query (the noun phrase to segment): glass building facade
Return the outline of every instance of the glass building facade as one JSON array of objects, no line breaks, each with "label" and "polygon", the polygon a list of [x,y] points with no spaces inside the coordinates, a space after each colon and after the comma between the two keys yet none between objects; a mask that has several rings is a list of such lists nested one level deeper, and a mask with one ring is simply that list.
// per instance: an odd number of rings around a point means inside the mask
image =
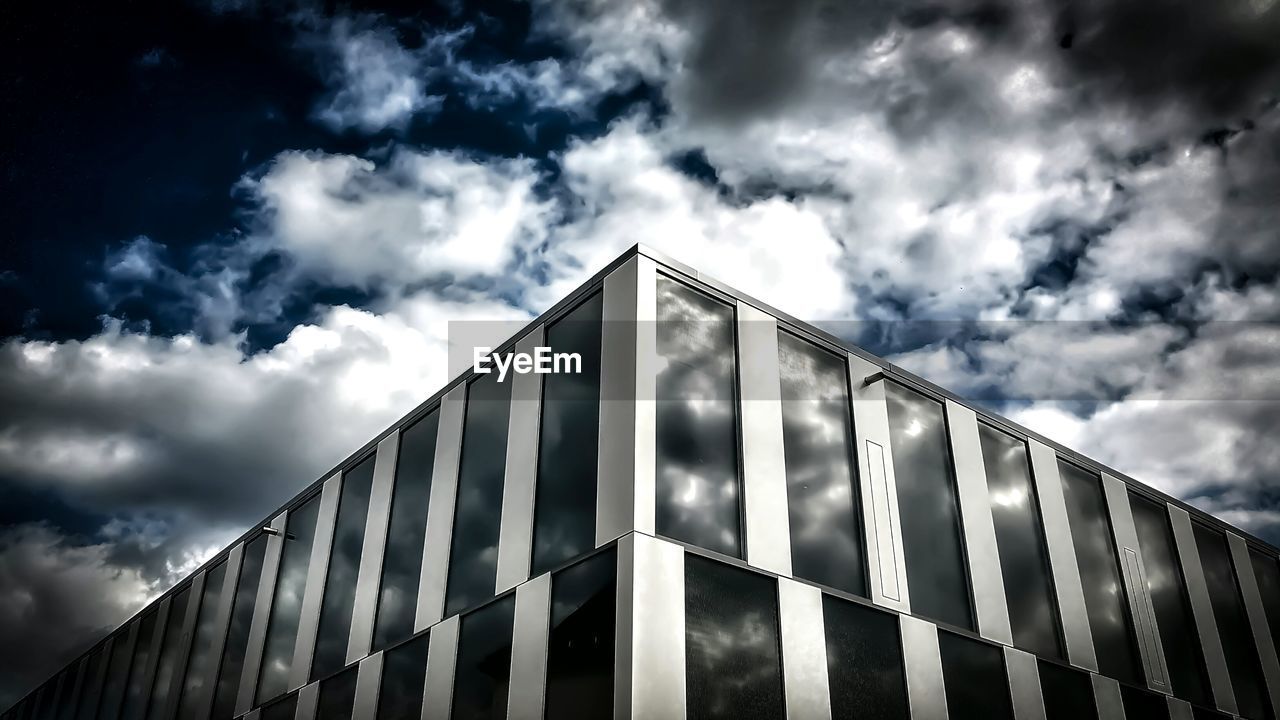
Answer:
[{"label": "glass building facade", "polygon": [[580,353],[584,371],[571,375],[463,375],[5,712],[0,720],[548,719],[1011,720],[1275,719],[1280,711],[1280,552],[1261,541],[988,412],[644,248],[634,248],[498,350],[542,347]]}]

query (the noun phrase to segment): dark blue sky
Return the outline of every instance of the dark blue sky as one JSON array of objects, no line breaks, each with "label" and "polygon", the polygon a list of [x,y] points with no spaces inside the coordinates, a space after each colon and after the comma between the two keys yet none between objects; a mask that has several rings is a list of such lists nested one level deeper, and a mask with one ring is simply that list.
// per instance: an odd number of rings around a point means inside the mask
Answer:
[{"label": "dark blue sky", "polygon": [[1275,1],[1182,4],[1167,0],[923,0],[881,4],[791,0],[550,0],[377,4],[187,0],[158,3],[9,4],[0,9],[0,319],[0,645],[41,648],[40,657],[0,658],[0,706],[45,676],[444,383],[447,321],[530,318],[635,242],[644,242],[801,318],[816,321],[955,391],[975,397],[1049,436],[1273,541],[1280,539],[1280,461],[1272,436],[1280,420],[1280,8]]}]

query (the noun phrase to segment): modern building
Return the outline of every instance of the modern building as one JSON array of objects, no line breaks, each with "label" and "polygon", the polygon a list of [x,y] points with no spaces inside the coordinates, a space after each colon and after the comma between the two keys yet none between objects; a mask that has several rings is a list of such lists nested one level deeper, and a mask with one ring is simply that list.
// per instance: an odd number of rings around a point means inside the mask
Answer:
[{"label": "modern building", "polygon": [[582,374],[462,375],[8,711],[2,720],[551,719],[1017,720],[1275,718],[1280,710],[1280,563],[1276,549],[1206,515],[647,249],[635,247],[499,349],[543,347],[582,354]]}]

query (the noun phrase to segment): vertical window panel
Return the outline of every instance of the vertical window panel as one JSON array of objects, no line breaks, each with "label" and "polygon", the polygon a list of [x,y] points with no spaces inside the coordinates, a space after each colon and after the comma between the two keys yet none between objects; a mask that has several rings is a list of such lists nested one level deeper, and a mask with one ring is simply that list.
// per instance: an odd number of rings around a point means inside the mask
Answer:
[{"label": "vertical window panel", "polygon": [[581,373],[555,373],[544,376],[541,414],[533,539],[532,568],[535,576],[593,548],[594,544],[600,400],[600,375],[603,297],[596,293],[563,318],[547,327],[547,344],[553,352],[576,353],[582,358]]},{"label": "vertical window panel", "polygon": [[113,642],[106,676],[103,686],[97,716],[98,720],[118,720],[128,678],[131,656],[128,640],[128,630],[117,633]]},{"label": "vertical window panel", "polygon": [[497,382],[497,372],[490,372],[468,386],[458,480],[457,499],[450,554],[446,600],[446,616],[477,605],[493,597],[495,590],[497,554],[504,483],[504,475],[512,382]]},{"label": "vertical window panel", "polygon": [[215,697],[211,716],[212,720],[229,720],[233,717],[239,683],[243,668],[251,622],[266,551],[267,537],[260,534],[245,545],[241,567],[237,583],[224,651],[215,691]]},{"label": "vertical window panel", "polygon": [[939,646],[949,718],[953,720],[1014,720],[1002,649],[997,647],[944,631],[938,633]]},{"label": "vertical window panel", "polygon": [[1273,642],[1276,649],[1280,653],[1280,564],[1275,557],[1256,548],[1250,548],[1250,556]]},{"label": "vertical window panel", "polygon": [[897,617],[847,601],[823,596],[823,613],[832,717],[837,719],[866,717],[878,720],[909,720],[908,699]]},{"label": "vertical window panel", "polygon": [[262,657],[257,694],[259,704],[286,692],[294,653],[311,552],[314,541],[321,495],[317,494],[288,514],[279,569]]},{"label": "vertical window panel", "polygon": [[103,646],[99,646],[88,657],[85,664],[84,677],[81,693],[78,699],[75,716],[76,720],[92,720],[96,717],[104,682],[102,671],[106,658]]},{"label": "vertical window panel", "polygon": [[656,380],[656,527],[659,534],[728,555],[741,556],[741,497],[738,464],[736,369],[733,308],[697,292],[673,280],[660,276],[657,281],[657,349],[659,369]]},{"label": "vertical window panel", "polygon": [[1125,714],[1125,720],[1170,720],[1168,702],[1165,696],[1143,691],[1124,684],[1121,688],[1122,702]]},{"label": "vertical window panel", "polygon": [[512,594],[461,618],[451,714],[451,720],[501,720],[506,717],[509,688],[515,598]]},{"label": "vertical window panel", "polygon": [[1088,674],[1050,663],[1042,661],[1038,663],[1041,689],[1047,720],[1098,720],[1098,716],[1091,679]]},{"label": "vertical window panel", "polygon": [[1085,596],[1086,607],[1100,671],[1106,675],[1132,683],[1140,682],[1141,676],[1137,669],[1132,627],[1103,492],[1099,478],[1072,464],[1058,460],[1069,523]]},{"label": "vertical window panel", "polygon": [[188,586],[172,596],[163,636],[161,648],[155,676],[152,686],[148,713],[149,717],[160,717],[167,705],[174,682],[183,640],[183,630],[192,586]]},{"label": "vertical window panel", "polygon": [[845,360],[781,330],[778,337],[783,437],[793,575],[863,596],[867,595],[861,529],[857,513],[858,502],[853,469],[853,432]]},{"label": "vertical window panel", "polygon": [[329,675],[345,666],[347,646],[350,634],[356,587],[360,564],[373,480],[376,454],[371,454],[343,475],[341,490],[319,621],[311,673],[312,680]]},{"label": "vertical window panel", "polygon": [[963,628],[972,629],[972,615],[962,542],[961,528],[942,405],[900,385],[886,382],[886,390],[892,459],[894,467],[911,608],[917,614]]},{"label": "vertical window panel", "polygon": [[546,718],[574,718],[580,720],[610,720],[613,715],[614,649],[616,602],[616,556],[612,550],[564,569],[553,576],[552,585],[545,707]]},{"label": "vertical window panel", "polygon": [[212,687],[217,668],[214,653],[217,637],[217,613],[227,570],[227,563],[223,561],[207,571],[203,588],[186,672],[183,678],[177,717],[183,719],[196,718],[197,709],[205,699],[206,688]]},{"label": "vertical window panel", "polygon": [[293,694],[271,703],[262,708],[259,718],[261,720],[294,720],[296,714],[297,702],[297,695]]},{"label": "vertical window panel", "polygon": [[1010,619],[1015,645],[1041,655],[1061,658],[1059,627],[1037,497],[1032,484],[1027,448],[1024,442],[987,425],[979,424],[979,436]]},{"label": "vertical window panel", "polygon": [[60,700],[56,720],[72,720],[76,719],[77,705],[76,687],[79,687],[82,693],[88,680],[85,674],[88,668],[88,656],[79,659],[75,664],[74,671],[68,672],[64,692]]},{"label": "vertical window panel", "polygon": [[429,646],[429,634],[424,634],[408,642],[385,652],[378,704],[377,720],[417,720],[421,717]]},{"label": "vertical window panel", "polygon": [[401,433],[377,610],[373,643],[375,651],[413,634],[418,590],[420,578],[439,421],[439,410],[434,410]]},{"label": "vertical window panel", "polygon": [[151,657],[153,634],[158,631],[158,611],[153,611],[139,620],[137,638],[121,715],[122,720],[142,720],[146,709],[147,696],[146,675]]},{"label": "vertical window panel", "polygon": [[1210,704],[1203,657],[1165,505],[1131,493],[1130,504],[1146,574],[1146,582],[1156,616],[1156,622],[1170,675],[1172,690],[1179,697],[1196,704]]},{"label": "vertical window panel", "polygon": [[358,665],[353,667],[321,682],[319,692],[315,720],[351,720],[353,710],[357,681]]},{"label": "vertical window panel", "polygon": [[1199,522],[1193,522],[1193,530],[1220,637],[1238,706],[1239,715],[1252,720],[1263,720],[1272,716],[1252,632],[1244,607],[1226,539],[1223,534]]},{"label": "vertical window panel", "polygon": [[785,718],[782,681],[776,580],[694,555],[687,555],[685,564],[686,602],[686,700],[688,720],[734,720],[748,717],[764,720]]}]

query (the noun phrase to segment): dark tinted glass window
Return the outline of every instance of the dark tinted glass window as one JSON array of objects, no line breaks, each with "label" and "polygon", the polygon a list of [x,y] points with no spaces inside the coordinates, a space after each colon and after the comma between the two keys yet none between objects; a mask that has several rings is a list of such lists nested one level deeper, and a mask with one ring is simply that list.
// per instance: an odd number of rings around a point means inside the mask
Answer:
[{"label": "dark tinted glass window", "polygon": [[545,707],[547,718],[564,718],[608,720],[613,717],[614,649],[616,602],[616,561],[614,552],[610,551],[564,569],[553,576]]},{"label": "dark tinted glass window", "polygon": [[823,596],[823,605],[828,673],[833,718],[874,718],[878,720],[909,720],[906,687],[897,617],[829,596]]},{"label": "dark tinted glass window", "polygon": [[157,629],[158,613],[154,611],[139,620],[138,633],[121,715],[122,720],[141,720],[145,713],[149,687],[147,674],[153,646],[153,636]]},{"label": "dark tinted glass window", "polygon": [[657,350],[659,357],[656,384],[656,528],[663,535],[733,556],[740,555],[740,497],[736,421],[736,369],[734,339],[734,309],[665,277],[657,278]]},{"label": "dark tinted glass window", "polygon": [[258,703],[263,702],[282,694],[287,688],[297,638],[298,626],[318,516],[321,495],[317,494],[289,513],[286,520],[286,529],[271,613],[262,657],[258,690]]},{"label": "dark tinted glass window", "polygon": [[233,715],[237,692],[241,677],[249,632],[265,554],[267,537],[260,534],[245,546],[230,619],[228,632],[217,682],[211,720],[230,720]]},{"label": "dark tinted glass window", "polygon": [[1280,650],[1280,564],[1274,556],[1263,552],[1255,548],[1250,548],[1250,558],[1265,610],[1268,623],[1275,647]]},{"label": "dark tinted glass window", "polygon": [[165,626],[161,649],[151,693],[149,715],[158,718],[165,711],[174,685],[176,668],[183,643],[184,626],[191,592],[190,585],[173,596]]},{"label": "dark tinted glass window", "polygon": [[294,720],[296,712],[297,700],[297,694],[281,699],[266,706],[262,710],[260,716],[260,720]]},{"label": "dark tinted glass window", "polygon": [[1037,498],[1032,484],[1027,450],[1024,442],[987,425],[978,425],[990,503],[997,538],[998,550],[1015,644],[1038,654],[1056,657],[1061,655],[1057,619]]},{"label": "dark tinted glass window", "polygon": [[785,717],[782,690],[776,583],[773,579],[693,555],[686,555],[686,671],[688,720],[755,718],[764,720]]},{"label": "dark tinted glass window", "polygon": [[376,457],[371,455],[344,474],[327,575],[325,579],[324,593],[311,674],[313,680],[331,674],[344,666],[351,625],[357,578],[361,559]]},{"label": "dark tinted glass window", "polygon": [[1271,716],[1254,639],[1241,598],[1226,539],[1223,534],[1200,523],[1193,523],[1194,533],[1220,637],[1241,716],[1257,720]]},{"label": "dark tinted glass window", "polygon": [[404,644],[386,651],[384,661],[378,705],[377,720],[420,720],[422,707],[430,636],[425,634]]},{"label": "dark tinted glass window", "polygon": [[353,667],[321,682],[319,691],[316,715],[316,720],[351,720],[356,688],[358,666]]},{"label": "dark tinted glass window", "polygon": [[892,456],[896,481],[911,608],[913,612],[960,627],[971,628],[972,622],[959,517],[942,405],[900,385],[886,382],[887,402]]},{"label": "dark tinted glass window", "polygon": [[37,720],[46,720],[51,710],[53,704],[56,688],[55,681],[49,681],[35,693],[33,717]]},{"label": "dark tinted glass window", "polygon": [[1069,463],[1058,461],[1070,528],[1077,557],[1098,662],[1102,674],[1135,683],[1139,677],[1132,641],[1132,629],[1103,493],[1099,478]]},{"label": "dark tinted glass window", "polygon": [[90,654],[85,663],[84,677],[80,695],[78,699],[75,717],[79,720],[94,720],[97,711],[104,678],[104,647],[99,647]]},{"label": "dark tinted glass window", "polygon": [[1091,680],[1088,674],[1041,661],[1039,665],[1039,676],[1047,720],[1098,720],[1097,710]]},{"label": "dark tinted glass window", "polygon": [[462,443],[455,516],[448,574],[446,616],[486,601],[494,595],[510,404],[511,382],[497,382],[497,373],[490,372],[468,387]]},{"label": "dark tinted glass window", "polygon": [[857,518],[857,498],[853,470],[853,436],[845,360],[781,330],[778,336],[784,448],[793,575],[860,595],[866,595],[861,528]]},{"label": "dark tinted glass window", "polygon": [[1125,720],[1169,720],[1168,701],[1165,696],[1143,691],[1129,686],[1121,686],[1121,692],[1123,705],[1125,713]]},{"label": "dark tinted glass window", "polygon": [[949,718],[953,720],[1013,720],[1013,715],[1002,649],[948,632],[939,632],[939,648],[943,671]]},{"label": "dark tinted glass window", "polygon": [[218,608],[227,569],[225,560],[207,571],[200,602],[186,673],[183,679],[182,691],[177,717],[182,718],[195,718],[198,707],[202,707],[206,701],[206,694],[212,686],[216,669],[214,653],[217,639],[217,618]]},{"label": "dark tinted glass window", "polygon": [[600,367],[602,323],[602,295],[597,293],[547,329],[547,344],[554,352],[577,353],[581,358],[581,373],[560,372],[544,375],[532,565],[534,576],[593,548],[600,402]]},{"label": "dark tinted glass window", "polygon": [[1210,703],[1198,635],[1192,617],[1165,505],[1130,493],[1130,504],[1145,568],[1147,585],[1152,601],[1174,693],[1189,702],[1204,704]]},{"label": "dark tinted glass window", "polygon": [[57,720],[74,720],[76,717],[78,697],[83,690],[86,679],[85,673],[87,669],[88,660],[85,656],[75,663],[74,670],[68,673],[64,690],[60,695],[58,708],[56,716]]},{"label": "dark tinted glass window", "polygon": [[120,717],[120,711],[125,692],[132,655],[128,640],[129,632],[118,632],[112,643],[109,663],[102,691],[97,717],[101,720],[115,720]]},{"label": "dark tinted glass window", "polygon": [[402,432],[400,440],[374,634],[374,651],[413,634],[434,460],[438,429],[439,411],[433,411]]},{"label": "dark tinted glass window", "polygon": [[452,720],[500,720],[506,717],[509,687],[515,595],[510,595],[462,618],[461,622],[451,715]]},{"label": "dark tinted glass window", "polygon": [[1232,716],[1227,714],[1211,710],[1201,707],[1192,707],[1193,720],[1232,720]]}]

